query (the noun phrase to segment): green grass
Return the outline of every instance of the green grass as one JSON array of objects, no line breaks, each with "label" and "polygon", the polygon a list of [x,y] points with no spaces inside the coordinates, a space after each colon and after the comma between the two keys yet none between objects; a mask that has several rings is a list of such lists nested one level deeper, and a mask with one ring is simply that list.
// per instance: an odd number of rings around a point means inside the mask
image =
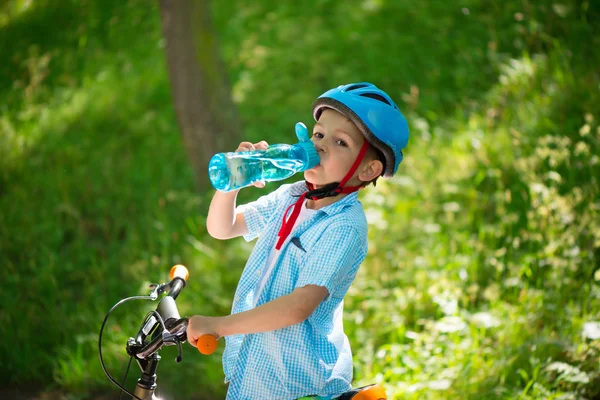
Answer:
[{"label": "green grass", "polygon": [[[214,1],[213,10],[235,98],[245,125],[244,139],[290,142],[295,121],[310,123],[310,103],[326,88],[350,81],[370,80],[387,90],[407,114],[412,136],[399,175],[361,193],[370,223],[370,253],[346,302],[346,329],[354,349],[356,384],[383,382],[391,398],[422,399],[595,398],[600,396],[600,341],[583,337],[584,323],[600,322],[599,224],[600,129],[599,10],[595,2],[487,2],[470,0],[458,6],[450,2],[366,1],[359,8],[350,2],[316,1],[308,8],[264,0],[240,5]],[[180,298],[180,313],[227,314],[235,285],[252,246],[241,240],[218,242],[205,233],[205,216],[211,189],[197,190],[182,144],[170,96],[157,7],[142,1],[31,2],[12,0],[0,5],[0,72],[0,279],[6,286],[0,293],[0,352],[0,368],[5,386],[34,387],[63,391],[68,398],[86,398],[97,392],[114,393],[97,362],[97,334],[106,311],[122,297],[147,293],[147,283],[166,280],[170,265],[184,262],[191,270],[190,284]],[[159,370],[159,385],[170,398],[221,398],[224,392],[219,354],[204,358],[187,345],[182,365],[175,364],[175,348],[166,348]],[[129,303],[115,313],[105,331],[104,352],[110,371],[120,378],[128,361],[123,348],[152,304]],[[241,198],[242,202],[262,194],[250,188]]]},{"label": "green grass", "polygon": [[[600,385],[598,373],[598,343],[581,339],[583,323],[598,319],[598,281],[597,266],[598,226],[598,158],[599,143],[596,99],[582,95],[580,117],[572,117],[551,129],[553,113],[563,109],[565,100],[585,91],[559,54],[532,61],[526,57],[506,70],[482,107],[488,110],[500,103],[509,104],[497,117],[490,112],[474,115],[455,129],[458,134],[450,144],[435,137],[427,145],[432,148],[445,147],[446,157],[430,161],[440,170],[453,172],[422,177],[401,177],[382,188],[387,193],[366,198],[383,220],[373,226],[372,236],[389,238],[376,244],[363,272],[381,277],[381,281],[359,280],[350,303],[355,322],[353,329],[365,348],[359,355],[366,376],[379,375],[400,398],[477,398],[546,398],[550,396],[597,396]],[[555,361],[577,366],[581,375],[552,373]],[[417,161],[410,160],[405,168],[409,171]],[[414,199],[424,196],[416,205],[405,198]],[[389,209],[379,206],[384,199]],[[397,269],[388,268],[395,261]],[[390,327],[382,332],[380,325]],[[542,117],[546,109],[550,117]]]}]

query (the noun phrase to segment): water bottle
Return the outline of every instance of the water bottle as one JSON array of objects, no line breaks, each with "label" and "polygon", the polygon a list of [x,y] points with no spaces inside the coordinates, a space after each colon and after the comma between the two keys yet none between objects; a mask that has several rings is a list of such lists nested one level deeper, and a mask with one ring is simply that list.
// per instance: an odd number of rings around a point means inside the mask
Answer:
[{"label": "water bottle", "polygon": [[299,121],[295,126],[296,136],[300,142],[292,145],[286,144],[277,144],[269,146],[266,150],[257,150],[245,152],[231,152],[215,154],[210,160],[208,170],[210,181],[217,190],[227,192],[248,186],[259,181],[276,181],[285,179],[298,172],[305,171],[314,167],[319,164],[319,157],[313,144],[310,140],[306,126]]}]

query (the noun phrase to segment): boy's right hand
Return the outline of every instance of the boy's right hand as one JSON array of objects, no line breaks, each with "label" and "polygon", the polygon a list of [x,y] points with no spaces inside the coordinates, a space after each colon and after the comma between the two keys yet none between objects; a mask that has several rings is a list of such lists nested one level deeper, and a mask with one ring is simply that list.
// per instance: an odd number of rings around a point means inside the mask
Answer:
[{"label": "boy's right hand", "polygon": [[[257,150],[266,150],[268,147],[268,143],[264,140],[257,143],[253,144],[249,142],[241,142],[235,152],[243,152]],[[253,183],[253,186],[260,188],[264,188],[265,186],[265,182],[263,181],[260,181]]]}]

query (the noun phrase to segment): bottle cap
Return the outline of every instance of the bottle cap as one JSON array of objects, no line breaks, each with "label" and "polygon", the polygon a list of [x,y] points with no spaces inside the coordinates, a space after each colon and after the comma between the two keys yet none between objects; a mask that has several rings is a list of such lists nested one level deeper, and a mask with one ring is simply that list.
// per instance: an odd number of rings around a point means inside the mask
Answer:
[{"label": "bottle cap", "polygon": [[295,130],[299,143],[293,145],[303,149],[307,156],[307,162],[304,167],[304,171],[312,168],[319,164],[320,160],[316,149],[309,136],[307,127],[302,122],[298,122],[295,126]]}]

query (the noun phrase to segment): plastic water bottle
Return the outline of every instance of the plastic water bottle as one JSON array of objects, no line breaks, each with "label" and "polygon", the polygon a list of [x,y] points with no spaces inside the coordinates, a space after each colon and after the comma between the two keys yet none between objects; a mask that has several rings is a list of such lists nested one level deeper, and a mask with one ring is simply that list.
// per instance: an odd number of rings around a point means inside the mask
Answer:
[{"label": "plastic water bottle", "polygon": [[257,150],[246,152],[231,152],[215,154],[210,160],[208,170],[210,181],[217,190],[227,192],[248,186],[259,181],[276,181],[285,179],[298,172],[305,171],[314,167],[319,164],[319,157],[313,144],[310,140],[306,126],[299,121],[295,126],[296,136],[300,142],[292,145],[286,144],[277,144],[269,146],[266,150]]}]

